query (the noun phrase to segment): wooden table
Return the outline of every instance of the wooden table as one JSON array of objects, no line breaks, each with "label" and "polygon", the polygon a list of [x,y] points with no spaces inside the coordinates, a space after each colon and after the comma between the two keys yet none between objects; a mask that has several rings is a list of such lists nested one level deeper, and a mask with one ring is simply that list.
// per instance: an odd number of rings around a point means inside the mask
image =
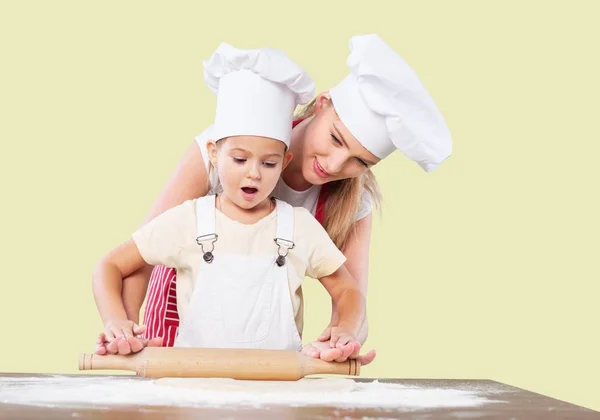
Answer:
[{"label": "wooden table", "polygon": [[[184,407],[145,405],[118,406],[98,409],[91,406],[74,408],[57,404],[50,407],[40,407],[14,404],[2,397],[2,383],[10,380],[12,390],[24,385],[33,378],[44,378],[50,375],[8,374],[0,374],[0,419],[42,419],[46,420],[67,418],[72,419],[163,419],[285,419],[401,419],[430,420],[453,419],[520,419],[544,420],[549,419],[600,420],[600,413],[538,394],[493,381],[481,380],[430,380],[408,379],[379,379],[382,382],[436,389],[468,390],[485,389],[489,391],[492,399],[496,397],[504,402],[474,407],[448,408],[430,408],[411,411],[403,411],[402,407],[395,409],[352,409],[322,406],[318,407],[296,407],[272,406],[260,408],[248,408],[234,407],[230,408]],[[100,375],[62,375],[69,378],[100,377]],[[373,379],[358,378],[357,382],[373,381]],[[142,381],[148,380],[140,377],[131,378]]]}]

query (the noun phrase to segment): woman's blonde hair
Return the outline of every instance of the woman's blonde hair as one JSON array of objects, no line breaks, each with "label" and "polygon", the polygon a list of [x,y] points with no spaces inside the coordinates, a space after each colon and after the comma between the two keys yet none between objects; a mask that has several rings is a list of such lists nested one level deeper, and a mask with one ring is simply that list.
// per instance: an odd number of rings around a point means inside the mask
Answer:
[{"label": "woman's blonde hair", "polygon": [[[355,218],[360,207],[361,202],[363,199],[363,194],[367,194],[371,200],[375,208],[380,208],[381,199],[381,195],[376,178],[372,171],[369,169],[359,177],[349,178],[331,182],[324,184],[322,188],[326,188],[325,192],[327,196],[325,207],[325,218],[323,225],[329,236],[340,250],[344,249],[355,227]],[[315,98],[295,115],[295,119],[304,119],[314,115]]]}]

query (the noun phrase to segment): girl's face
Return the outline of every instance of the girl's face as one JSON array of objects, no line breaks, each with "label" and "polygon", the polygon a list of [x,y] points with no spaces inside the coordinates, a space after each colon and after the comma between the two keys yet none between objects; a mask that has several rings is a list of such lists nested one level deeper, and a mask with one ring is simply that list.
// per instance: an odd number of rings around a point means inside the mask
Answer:
[{"label": "girl's face", "polygon": [[269,198],[279,179],[282,171],[292,158],[291,153],[287,152],[283,142],[269,138],[256,136],[232,136],[218,142],[218,146],[213,142],[209,142],[207,146],[212,165],[216,168],[223,191],[222,195],[242,209],[250,210],[265,202]]},{"label": "girl's face", "polygon": [[315,114],[311,121],[307,124],[301,149],[302,173],[307,182],[318,185],[337,180],[358,177],[381,160],[363,147],[344,125],[337,115],[329,97],[321,94],[317,99],[315,105]]}]

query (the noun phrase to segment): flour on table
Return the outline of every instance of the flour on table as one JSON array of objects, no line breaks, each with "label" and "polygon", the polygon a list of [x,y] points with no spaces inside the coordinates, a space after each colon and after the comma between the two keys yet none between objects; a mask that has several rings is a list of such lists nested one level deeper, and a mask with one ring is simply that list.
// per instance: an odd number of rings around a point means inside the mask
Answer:
[{"label": "flour on table", "polygon": [[228,378],[162,378],[154,381],[155,385],[203,391],[222,392],[279,393],[304,393],[341,392],[349,392],[356,388],[356,382],[350,379],[338,378],[325,378],[319,379],[305,378],[295,381],[264,381],[236,380]]},{"label": "flour on table", "polygon": [[448,407],[459,408],[473,407],[502,402],[501,398],[502,392],[489,390],[423,387],[405,385],[375,381],[350,383],[351,379],[337,378],[307,379],[295,382],[257,383],[248,384],[249,381],[215,380],[192,381],[182,380],[173,381],[151,380],[133,376],[108,376],[94,375],[73,377],[56,375],[43,377],[14,377],[0,378],[0,403],[58,407],[97,408],[109,408],[119,406],[136,406],[148,408],[152,406],[197,407],[323,406],[345,408],[369,408],[385,410],[413,411],[422,409]]}]

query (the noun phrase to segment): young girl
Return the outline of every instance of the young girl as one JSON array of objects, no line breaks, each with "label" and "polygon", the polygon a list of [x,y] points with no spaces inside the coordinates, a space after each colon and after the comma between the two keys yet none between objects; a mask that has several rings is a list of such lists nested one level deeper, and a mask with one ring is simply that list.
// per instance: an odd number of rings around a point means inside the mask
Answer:
[{"label": "young girl", "polygon": [[313,81],[288,58],[277,50],[265,49],[243,51],[223,43],[205,66],[205,77],[209,86],[217,95],[217,111],[211,139],[207,144],[208,156],[219,182],[214,184],[215,194],[185,202],[168,210],[135,232],[132,238],[102,259],[95,272],[93,280],[96,301],[106,328],[105,339],[119,348],[136,334],[127,318],[120,294],[122,279],[147,264],[172,266],[178,273],[176,292],[177,303],[166,302],[176,307],[182,322],[173,344],[177,346],[228,348],[301,349],[302,316],[297,292],[305,275],[319,279],[329,293],[339,312],[339,321],[331,333],[331,346],[344,351],[352,351],[359,346],[356,338],[363,323],[365,310],[364,298],[344,265],[345,258],[322,227],[305,208],[296,208],[271,196],[283,170],[293,157],[288,150],[292,131],[291,116],[298,103],[306,103],[312,95]]},{"label": "young girl", "polygon": [[[442,116],[420,80],[407,63],[376,35],[352,36],[348,61],[350,72],[340,83],[329,91],[318,95],[294,121],[290,149],[295,158],[284,170],[275,191],[276,195],[295,206],[305,207],[316,217],[347,258],[346,266],[365,296],[367,292],[368,262],[371,228],[371,212],[379,197],[376,181],[370,169],[397,148],[428,172],[432,170],[450,156],[452,148],[451,136]],[[143,341],[132,340],[136,348],[149,344],[171,346],[180,322],[175,306],[164,303],[177,300],[173,293],[177,279],[176,270],[163,266],[149,266],[127,277],[123,284],[122,296],[127,314],[132,323],[138,323],[140,309],[149,288],[144,317],[146,328]],[[207,195],[208,163],[207,141],[212,126],[196,138],[147,216],[145,223],[166,210],[186,200]],[[318,341],[308,344],[306,350],[327,360],[350,356],[320,352],[328,339],[328,326]],[[338,314],[334,304],[330,326],[336,325]],[[105,349],[101,337],[98,346],[111,353],[120,352],[116,347]],[[366,321],[358,340],[363,343],[367,335]],[[136,327],[140,333],[145,329]]]}]

